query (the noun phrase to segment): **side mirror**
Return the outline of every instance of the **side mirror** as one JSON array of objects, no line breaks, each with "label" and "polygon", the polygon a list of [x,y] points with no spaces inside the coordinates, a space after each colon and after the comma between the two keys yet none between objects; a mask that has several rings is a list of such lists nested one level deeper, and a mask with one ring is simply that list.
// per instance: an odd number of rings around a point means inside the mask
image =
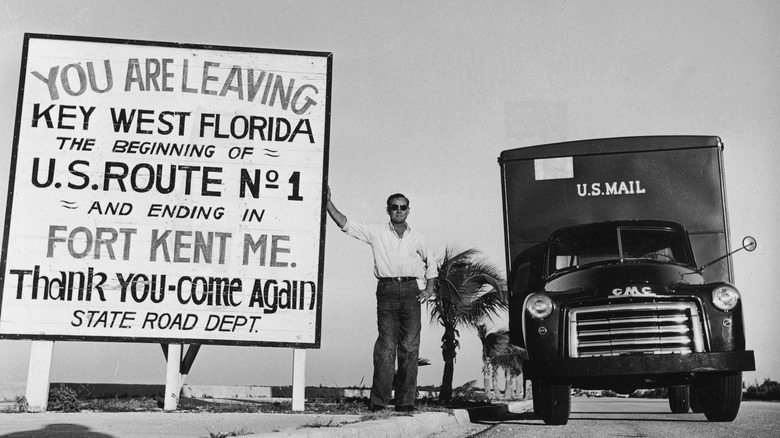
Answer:
[{"label": "side mirror", "polygon": [[700,267],[696,272],[700,273],[706,268],[721,260],[726,258],[743,249],[748,250],[746,251],[751,252],[755,250],[757,246],[757,240],[751,236],[746,236],[742,242],[742,246],[733,251],[710,262]]},{"label": "side mirror", "polygon": [[751,252],[755,250],[757,246],[757,241],[751,236],[747,236],[743,239],[742,243],[742,247],[749,252]]}]

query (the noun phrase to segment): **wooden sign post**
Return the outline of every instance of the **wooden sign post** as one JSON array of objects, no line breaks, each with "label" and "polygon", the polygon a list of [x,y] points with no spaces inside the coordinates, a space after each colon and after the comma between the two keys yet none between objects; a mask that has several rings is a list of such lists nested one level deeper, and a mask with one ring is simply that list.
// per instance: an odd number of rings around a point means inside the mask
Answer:
[{"label": "wooden sign post", "polygon": [[53,355],[54,341],[33,341],[31,344],[31,349],[26,390],[27,411],[32,412],[43,412],[47,410],[50,381],[50,376],[51,364]]},{"label": "wooden sign post", "polygon": [[180,392],[181,372],[182,344],[168,344],[166,381],[164,403],[164,410],[169,411],[177,409]]},{"label": "wooden sign post", "polygon": [[293,352],[293,380],[292,403],[292,411],[304,411],[305,395],[305,379],[306,357],[306,350],[296,349]]}]

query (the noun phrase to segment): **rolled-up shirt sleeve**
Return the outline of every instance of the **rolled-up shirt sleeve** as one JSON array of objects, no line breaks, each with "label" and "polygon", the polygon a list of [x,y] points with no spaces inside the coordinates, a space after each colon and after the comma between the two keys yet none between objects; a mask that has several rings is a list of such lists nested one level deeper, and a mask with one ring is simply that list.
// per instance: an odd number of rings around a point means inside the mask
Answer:
[{"label": "rolled-up shirt sleeve", "polygon": [[425,273],[424,275],[425,279],[436,278],[438,273],[436,261],[433,256],[429,249],[426,239],[420,234],[416,232],[415,237],[418,241],[419,246],[417,251],[421,259],[424,264]]},{"label": "rolled-up shirt sleeve", "polygon": [[347,220],[347,221],[342,229],[344,233],[365,243],[371,243],[372,230],[370,225],[364,223]]}]

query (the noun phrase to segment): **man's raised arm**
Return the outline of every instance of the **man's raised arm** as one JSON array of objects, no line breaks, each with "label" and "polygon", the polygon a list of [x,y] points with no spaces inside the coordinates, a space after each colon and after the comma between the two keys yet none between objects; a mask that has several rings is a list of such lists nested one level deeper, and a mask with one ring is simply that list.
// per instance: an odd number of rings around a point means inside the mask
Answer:
[{"label": "man's raised arm", "polygon": [[347,221],[347,217],[339,211],[331,201],[331,194],[330,187],[328,187],[327,200],[326,209],[329,215],[337,225],[340,229],[344,227]]}]

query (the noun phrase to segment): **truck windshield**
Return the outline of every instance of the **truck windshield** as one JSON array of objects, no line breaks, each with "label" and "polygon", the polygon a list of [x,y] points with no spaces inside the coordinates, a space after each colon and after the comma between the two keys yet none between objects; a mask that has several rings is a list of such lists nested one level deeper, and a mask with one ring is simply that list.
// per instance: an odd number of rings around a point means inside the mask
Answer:
[{"label": "truck windshield", "polygon": [[671,228],[632,227],[600,227],[575,229],[558,237],[552,246],[551,262],[553,266],[553,273],[575,267],[597,263],[615,262],[655,261],[688,264],[683,235]]}]

